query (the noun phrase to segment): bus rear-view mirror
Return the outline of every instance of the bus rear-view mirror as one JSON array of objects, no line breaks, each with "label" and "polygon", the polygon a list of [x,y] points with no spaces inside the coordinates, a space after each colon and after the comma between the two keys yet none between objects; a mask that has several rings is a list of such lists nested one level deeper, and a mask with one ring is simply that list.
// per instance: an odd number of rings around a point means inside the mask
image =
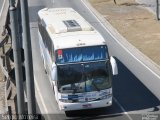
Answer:
[{"label": "bus rear-view mirror", "polygon": [[118,74],[118,70],[116,61],[111,55],[110,60],[110,61],[112,69],[112,73],[113,75],[117,75]]},{"label": "bus rear-view mirror", "polygon": [[52,77],[52,80],[55,81],[57,80],[57,68],[55,63],[52,64],[52,69],[51,73]]}]

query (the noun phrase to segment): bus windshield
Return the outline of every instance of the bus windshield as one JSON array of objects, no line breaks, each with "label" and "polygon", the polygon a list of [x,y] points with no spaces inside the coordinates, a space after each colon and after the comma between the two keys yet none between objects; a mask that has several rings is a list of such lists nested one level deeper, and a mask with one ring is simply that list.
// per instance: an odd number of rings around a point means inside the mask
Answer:
[{"label": "bus windshield", "polygon": [[74,48],[60,49],[56,51],[56,63],[59,64],[73,63],[78,62],[84,62],[91,61],[100,60],[104,60],[108,59],[108,55],[107,46],[105,45],[101,45],[97,46],[93,46],[81,47]]},{"label": "bus windshield", "polygon": [[104,61],[96,61],[98,62],[82,63],[75,64],[59,65],[57,66],[58,78],[58,88],[59,92],[64,93],[80,93],[87,92],[98,91],[106,89],[111,87],[111,81],[109,73],[108,65],[109,64]]}]

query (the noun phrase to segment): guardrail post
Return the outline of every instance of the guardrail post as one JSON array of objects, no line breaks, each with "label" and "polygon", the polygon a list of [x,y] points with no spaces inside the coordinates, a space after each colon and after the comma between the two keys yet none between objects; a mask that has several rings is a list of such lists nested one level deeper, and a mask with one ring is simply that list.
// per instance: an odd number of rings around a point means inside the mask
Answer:
[{"label": "guardrail post", "polygon": [[15,75],[16,81],[17,98],[18,114],[24,114],[25,111],[24,110],[25,106],[24,108],[24,96],[23,81],[21,59],[21,50],[19,46],[20,46],[19,43],[17,28],[17,16],[15,4],[15,0],[9,0],[10,5],[9,9],[10,15],[11,31],[12,39],[12,43],[14,58]]},{"label": "guardrail post", "polygon": [[29,21],[28,4],[28,0],[20,0],[21,10],[22,23],[23,37],[24,54],[25,58],[25,63],[26,79],[27,96],[28,106],[28,114],[36,114],[36,110],[35,97],[34,80],[33,73],[33,69],[32,54],[31,41],[30,32]]}]

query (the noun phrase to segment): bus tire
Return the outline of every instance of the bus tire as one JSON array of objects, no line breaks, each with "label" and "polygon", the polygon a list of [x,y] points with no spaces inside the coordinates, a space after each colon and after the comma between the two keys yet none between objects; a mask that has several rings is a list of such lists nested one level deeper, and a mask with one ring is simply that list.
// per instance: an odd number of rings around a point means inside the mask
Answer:
[{"label": "bus tire", "polygon": [[52,88],[53,90],[54,96],[55,94],[54,86]]},{"label": "bus tire", "polygon": [[43,62],[45,73],[46,74],[47,74],[46,65],[44,60],[43,58]]}]

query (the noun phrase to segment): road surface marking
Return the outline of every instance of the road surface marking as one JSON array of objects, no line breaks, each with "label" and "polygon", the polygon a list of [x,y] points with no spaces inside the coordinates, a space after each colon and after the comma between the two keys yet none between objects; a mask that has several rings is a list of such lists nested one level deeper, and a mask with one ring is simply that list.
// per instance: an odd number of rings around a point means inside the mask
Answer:
[{"label": "road surface marking", "polygon": [[35,78],[34,83],[35,81],[35,86],[37,90],[37,92],[39,95],[42,105],[44,107],[44,111],[46,112],[47,115],[49,113],[46,106],[43,98],[40,92],[40,90],[37,82],[36,81],[36,77],[33,78]]},{"label": "road surface marking", "polygon": [[3,2],[3,3],[0,13],[0,17],[1,19],[2,12],[4,8],[5,2],[5,0]]},{"label": "road surface marking", "polygon": [[133,120],[129,115],[127,111],[126,113],[126,111],[123,107],[114,96],[113,99],[118,105],[127,117],[131,120]]}]

